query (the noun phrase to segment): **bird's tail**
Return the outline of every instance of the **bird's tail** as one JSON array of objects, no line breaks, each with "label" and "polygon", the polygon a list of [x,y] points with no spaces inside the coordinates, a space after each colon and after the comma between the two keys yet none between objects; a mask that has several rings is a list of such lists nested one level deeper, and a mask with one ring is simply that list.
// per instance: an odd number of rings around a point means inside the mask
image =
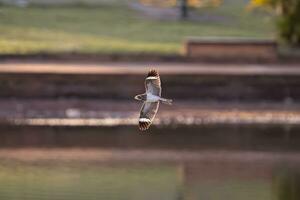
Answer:
[{"label": "bird's tail", "polygon": [[173,100],[171,99],[160,98],[160,99],[162,102],[163,103],[168,105],[172,105]]}]

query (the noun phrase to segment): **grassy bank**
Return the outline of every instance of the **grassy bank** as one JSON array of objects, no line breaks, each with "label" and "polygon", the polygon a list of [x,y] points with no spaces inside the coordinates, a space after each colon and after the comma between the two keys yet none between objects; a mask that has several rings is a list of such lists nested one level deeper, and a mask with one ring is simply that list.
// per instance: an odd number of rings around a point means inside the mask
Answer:
[{"label": "grassy bank", "polygon": [[198,10],[197,12],[201,20],[182,22],[175,20],[157,20],[144,16],[143,13],[131,9],[125,6],[112,5],[98,6],[93,7],[87,6],[65,6],[61,7],[55,6],[46,7],[32,6],[25,8],[21,8],[5,6],[0,7],[0,54],[27,54],[44,52],[45,53],[73,52],[86,53],[101,53],[105,54],[118,53],[142,53],[177,54],[181,52],[182,43],[187,36],[230,36],[264,38],[268,38],[273,36],[273,31],[272,22],[268,16],[260,13],[250,13],[245,11],[245,4],[240,1],[234,0],[227,0],[224,5],[217,9],[206,9]]}]

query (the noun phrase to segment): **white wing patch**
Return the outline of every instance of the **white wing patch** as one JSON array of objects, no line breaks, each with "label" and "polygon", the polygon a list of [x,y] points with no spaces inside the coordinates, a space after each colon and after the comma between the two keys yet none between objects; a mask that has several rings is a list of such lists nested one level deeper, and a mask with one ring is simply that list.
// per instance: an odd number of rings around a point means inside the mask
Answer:
[{"label": "white wing patch", "polygon": [[151,122],[151,120],[146,118],[140,118],[139,121],[142,122]]},{"label": "white wing patch", "polygon": [[150,76],[145,79],[147,80],[155,80],[159,78],[152,76]]}]

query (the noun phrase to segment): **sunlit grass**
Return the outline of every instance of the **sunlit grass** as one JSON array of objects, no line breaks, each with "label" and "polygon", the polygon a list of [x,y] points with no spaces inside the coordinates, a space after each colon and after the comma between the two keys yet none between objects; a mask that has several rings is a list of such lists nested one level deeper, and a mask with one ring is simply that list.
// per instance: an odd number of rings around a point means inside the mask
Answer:
[{"label": "sunlit grass", "polygon": [[268,17],[245,12],[243,5],[238,5],[234,7],[222,7],[218,9],[211,9],[199,10],[200,14],[217,15],[225,20],[217,21],[190,21],[184,22],[176,21],[162,21],[141,17],[141,14],[126,7],[114,5],[107,6],[85,7],[72,6],[56,7],[30,7],[26,8],[6,7],[0,7],[0,54],[26,54],[44,52],[44,53],[67,52],[92,53],[146,53],[177,54],[181,52],[183,40],[190,36],[227,36],[244,37],[267,38],[272,37],[272,23]]}]

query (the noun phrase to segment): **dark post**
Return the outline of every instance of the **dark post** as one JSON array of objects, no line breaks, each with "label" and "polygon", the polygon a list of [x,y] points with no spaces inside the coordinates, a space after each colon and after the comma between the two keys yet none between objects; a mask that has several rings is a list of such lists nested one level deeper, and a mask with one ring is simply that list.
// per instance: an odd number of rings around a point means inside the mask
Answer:
[{"label": "dark post", "polygon": [[188,3],[187,1],[189,0],[178,0],[179,2],[180,15],[180,19],[184,20],[188,18]]}]

